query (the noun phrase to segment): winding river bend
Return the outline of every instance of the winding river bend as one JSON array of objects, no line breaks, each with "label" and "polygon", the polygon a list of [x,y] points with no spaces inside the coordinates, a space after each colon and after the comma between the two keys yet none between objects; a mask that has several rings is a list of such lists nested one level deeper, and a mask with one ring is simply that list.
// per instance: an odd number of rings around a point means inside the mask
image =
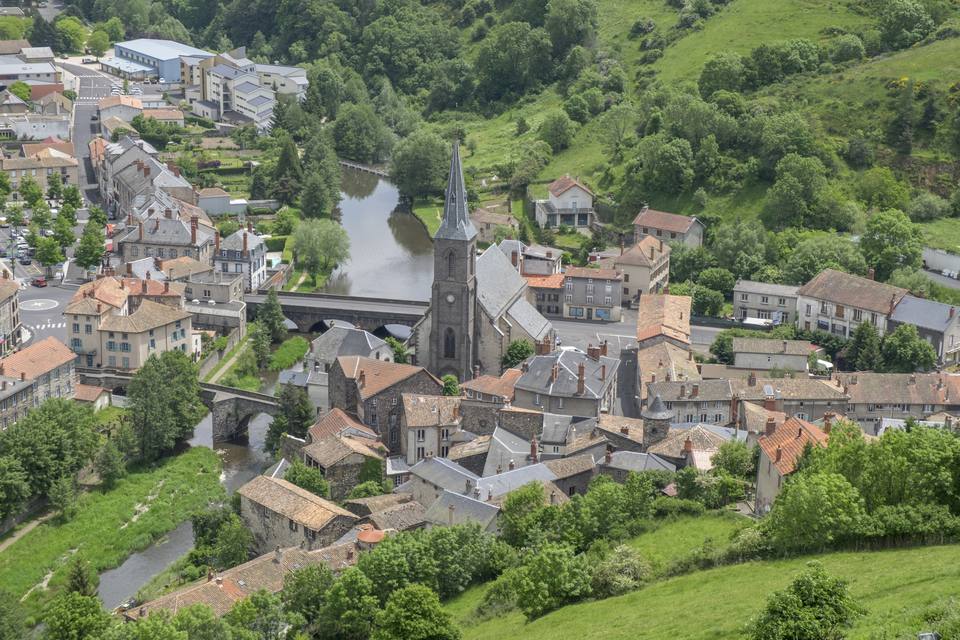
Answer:
[{"label": "winding river bend", "polygon": [[[351,241],[351,259],[335,271],[325,289],[333,293],[362,296],[417,300],[429,300],[433,271],[432,241],[424,226],[410,213],[398,211],[399,193],[394,185],[374,175],[347,169],[343,172],[341,199],[338,207],[340,219]],[[148,549],[132,554],[122,565],[101,574],[98,593],[106,608],[113,609],[137,594],[139,589],[193,547],[193,534],[190,522],[186,521]],[[221,455],[223,463],[222,481],[229,495],[273,462],[262,448],[270,417],[263,414],[250,421],[248,443],[212,443],[212,419],[207,415],[197,426],[190,445],[215,448]]]}]

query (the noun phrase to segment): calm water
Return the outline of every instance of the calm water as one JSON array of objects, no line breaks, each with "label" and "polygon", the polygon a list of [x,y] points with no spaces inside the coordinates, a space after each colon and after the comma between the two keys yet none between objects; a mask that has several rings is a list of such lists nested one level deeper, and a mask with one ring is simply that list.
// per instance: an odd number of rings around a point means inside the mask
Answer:
[{"label": "calm water", "polygon": [[329,280],[325,290],[331,293],[413,300],[429,300],[433,274],[432,240],[425,228],[412,214],[396,210],[400,195],[394,185],[372,174],[343,169],[343,189],[339,206],[340,219],[351,240],[351,259],[335,271]]}]

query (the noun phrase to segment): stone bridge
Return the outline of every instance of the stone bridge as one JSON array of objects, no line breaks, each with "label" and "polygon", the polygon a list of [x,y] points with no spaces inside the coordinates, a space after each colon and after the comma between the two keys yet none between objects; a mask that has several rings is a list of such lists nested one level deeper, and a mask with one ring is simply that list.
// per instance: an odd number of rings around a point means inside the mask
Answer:
[{"label": "stone bridge", "polygon": [[[269,395],[216,384],[201,382],[201,399],[211,412],[213,442],[230,441],[246,437],[250,420],[262,412],[274,417],[280,408],[277,399]],[[114,369],[95,369],[78,367],[77,372],[81,383],[105,387],[118,394],[125,395],[127,386],[133,377],[133,373]]]},{"label": "stone bridge", "polygon": [[[373,332],[385,325],[396,324],[412,327],[424,316],[429,306],[429,302],[323,294],[288,292],[280,292],[278,296],[284,315],[297,325],[298,330],[302,332],[314,332],[320,330],[320,323],[326,320],[340,320]],[[245,295],[248,319],[253,320],[256,316],[256,311],[266,298],[265,292]]]}]

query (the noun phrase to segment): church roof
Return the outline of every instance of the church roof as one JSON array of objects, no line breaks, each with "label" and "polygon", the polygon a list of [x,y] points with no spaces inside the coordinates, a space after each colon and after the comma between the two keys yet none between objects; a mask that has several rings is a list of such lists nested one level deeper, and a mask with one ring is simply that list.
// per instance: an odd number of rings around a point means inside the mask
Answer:
[{"label": "church roof", "polygon": [[477,299],[486,314],[491,318],[499,318],[514,302],[522,292],[526,285],[525,279],[520,275],[507,257],[495,247],[491,247],[478,257],[476,264]]},{"label": "church roof", "polygon": [[469,215],[465,185],[459,151],[459,141],[454,140],[453,146],[449,177],[446,191],[443,218],[434,239],[459,240],[471,240],[477,235],[477,231],[470,219]]}]

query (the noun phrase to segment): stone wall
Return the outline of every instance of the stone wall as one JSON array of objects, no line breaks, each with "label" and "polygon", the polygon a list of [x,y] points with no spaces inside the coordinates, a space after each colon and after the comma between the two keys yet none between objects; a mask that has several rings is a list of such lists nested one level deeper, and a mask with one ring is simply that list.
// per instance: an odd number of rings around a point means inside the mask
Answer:
[{"label": "stone wall", "polygon": [[461,402],[461,428],[478,435],[491,435],[498,424],[501,405],[488,402],[483,402],[464,398]]},{"label": "stone wall", "polygon": [[241,518],[254,537],[254,552],[259,555],[272,551],[278,546],[283,548],[303,545],[303,548],[309,550],[322,548],[333,543],[352,528],[357,518],[338,514],[320,530],[313,534],[298,523],[291,525],[291,521],[286,517],[263,506],[255,503],[241,496],[240,509]]}]

